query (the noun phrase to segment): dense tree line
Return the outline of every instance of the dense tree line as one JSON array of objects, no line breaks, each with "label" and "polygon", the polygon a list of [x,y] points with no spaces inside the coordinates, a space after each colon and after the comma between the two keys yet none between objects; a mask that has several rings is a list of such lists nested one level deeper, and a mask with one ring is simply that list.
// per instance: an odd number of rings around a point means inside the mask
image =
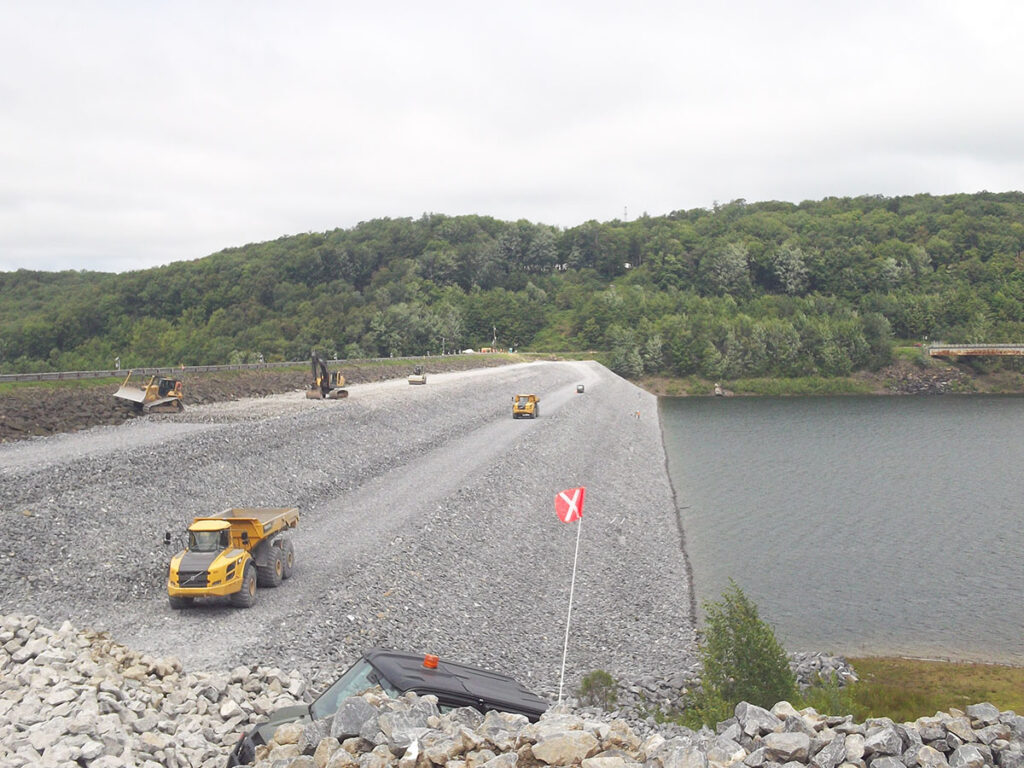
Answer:
[{"label": "dense tree line", "polygon": [[0,274],[0,369],[4,372],[108,368],[118,356],[124,366],[305,359],[312,348],[344,358],[421,354],[492,345],[539,350],[603,350],[620,373],[697,374],[711,379],[759,376],[843,375],[887,363],[893,339],[1004,342],[1022,340],[1024,319],[1024,192],[937,196],[832,198],[798,204],[742,201],[627,221],[587,222],[568,229],[475,216],[424,215],[418,219],[377,219],[348,229],[298,235],[226,250],[198,260],[127,273],[13,271]]}]

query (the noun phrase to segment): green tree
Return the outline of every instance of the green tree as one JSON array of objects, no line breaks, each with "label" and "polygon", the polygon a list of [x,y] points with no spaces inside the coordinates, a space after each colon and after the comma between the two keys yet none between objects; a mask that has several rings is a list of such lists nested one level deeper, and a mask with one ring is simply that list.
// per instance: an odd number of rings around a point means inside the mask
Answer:
[{"label": "green tree", "polygon": [[723,595],[721,601],[706,603],[703,637],[698,649],[702,665],[702,688],[697,707],[706,723],[713,725],[707,718],[716,719],[723,713],[728,717],[739,702],[743,701],[769,709],[778,702],[792,700],[796,694],[796,683],[785,652],[776,638],[772,627],[759,617],[757,607],[732,579]]},{"label": "green tree", "polygon": [[607,330],[607,344],[611,351],[609,366],[613,371],[627,378],[636,378],[641,376],[644,371],[643,363],[634,332],[618,325],[613,325]]},{"label": "green tree", "polygon": [[799,247],[783,245],[774,252],[772,259],[772,267],[776,281],[784,293],[791,295],[798,295],[805,292],[808,282],[808,275],[803,252]]},{"label": "green tree", "polygon": [[728,294],[739,297],[749,295],[751,285],[748,264],[749,255],[746,246],[741,243],[730,243],[722,247],[718,248],[706,255],[700,262],[700,270],[703,283],[710,294]]}]

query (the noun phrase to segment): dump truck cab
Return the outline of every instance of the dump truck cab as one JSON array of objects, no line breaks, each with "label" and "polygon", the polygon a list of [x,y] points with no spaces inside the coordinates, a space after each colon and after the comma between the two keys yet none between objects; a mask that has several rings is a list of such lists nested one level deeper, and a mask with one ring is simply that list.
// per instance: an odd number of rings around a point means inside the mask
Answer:
[{"label": "dump truck cab", "polygon": [[513,418],[536,418],[539,414],[539,397],[534,394],[518,394],[513,397],[513,401],[512,414]]},{"label": "dump truck cab", "polygon": [[254,603],[257,587],[275,587],[291,576],[294,566],[294,546],[286,532],[298,524],[298,508],[231,508],[211,517],[196,517],[188,529],[187,547],[172,557],[169,568],[168,585],[169,605],[176,610],[186,607],[196,598],[229,596],[233,605],[248,608]]},{"label": "dump truck cab", "polygon": [[208,552],[220,552],[230,548],[230,525],[227,521],[209,520],[201,520],[193,523],[188,530],[188,550],[195,553]]}]

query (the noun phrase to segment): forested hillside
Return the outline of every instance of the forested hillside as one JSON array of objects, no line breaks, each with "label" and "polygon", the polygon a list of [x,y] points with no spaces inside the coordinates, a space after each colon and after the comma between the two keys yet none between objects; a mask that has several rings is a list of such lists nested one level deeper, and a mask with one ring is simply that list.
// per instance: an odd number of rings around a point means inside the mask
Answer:
[{"label": "forested hillside", "polygon": [[306,359],[313,348],[341,359],[421,354],[492,345],[539,351],[603,350],[620,374],[696,375],[711,379],[762,376],[842,375],[888,363],[894,338],[962,342],[1020,342],[1024,336],[1024,192],[939,196],[833,198],[799,204],[743,201],[627,221],[587,222],[566,230],[526,221],[506,222],[487,217],[426,214],[418,219],[377,219],[346,230],[304,234],[226,250],[200,259],[124,274],[19,271],[0,273],[0,372],[109,368],[118,356],[123,367]]}]

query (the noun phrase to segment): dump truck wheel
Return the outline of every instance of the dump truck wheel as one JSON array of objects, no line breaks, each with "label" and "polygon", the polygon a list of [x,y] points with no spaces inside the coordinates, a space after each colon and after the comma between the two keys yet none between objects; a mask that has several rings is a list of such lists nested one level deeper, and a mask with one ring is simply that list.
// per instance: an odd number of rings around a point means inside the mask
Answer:
[{"label": "dump truck wheel", "polygon": [[283,563],[282,578],[287,579],[293,575],[295,561],[294,546],[290,539],[284,539],[282,546],[283,554]]},{"label": "dump truck wheel", "polygon": [[279,586],[283,578],[284,569],[283,558],[280,548],[270,547],[270,563],[265,566],[257,566],[259,587],[275,587]]},{"label": "dump truck wheel", "polygon": [[243,573],[242,587],[240,591],[231,595],[231,604],[237,607],[246,608],[251,607],[255,601],[257,585],[256,582],[256,576],[252,564],[247,564]]},{"label": "dump truck wheel", "polygon": [[192,597],[175,596],[169,595],[169,604],[171,609],[178,610],[190,607],[193,601]]}]

